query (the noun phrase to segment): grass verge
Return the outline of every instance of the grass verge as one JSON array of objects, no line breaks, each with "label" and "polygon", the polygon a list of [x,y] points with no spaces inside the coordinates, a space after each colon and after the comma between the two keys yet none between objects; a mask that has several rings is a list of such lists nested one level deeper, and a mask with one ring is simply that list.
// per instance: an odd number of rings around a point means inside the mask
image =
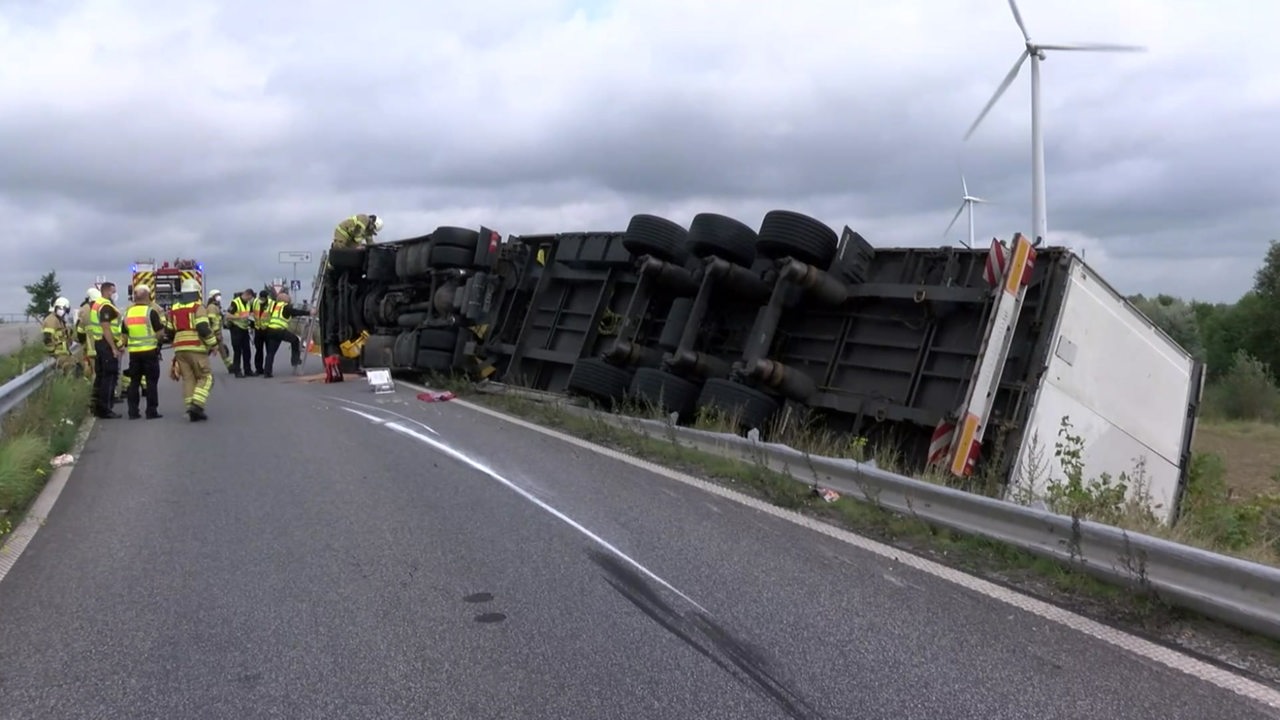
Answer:
[{"label": "grass verge", "polygon": [[26,402],[3,419],[3,435],[0,439],[0,543],[16,527],[22,515],[44,486],[50,471],[49,461],[57,455],[69,452],[73,447],[81,425],[87,414],[90,385],[82,379],[53,377],[28,398]]},{"label": "grass verge", "polygon": [[0,384],[7,382],[39,364],[45,359],[45,352],[43,346],[37,342],[25,342],[18,350],[10,354],[0,357]]},{"label": "grass verge", "polygon": [[[1109,584],[1071,567],[1003,544],[934,527],[917,518],[902,516],[866,502],[843,497],[830,504],[816,495],[811,486],[758,464],[731,459],[679,445],[664,438],[642,434],[595,421],[550,402],[540,402],[514,393],[496,394],[476,392],[464,384],[436,381],[430,386],[449,389],[471,401],[595,443],[730,487],[736,490],[993,581],[1110,624],[1115,624],[1206,656],[1280,686],[1280,643],[1226,627],[1199,615],[1170,606],[1151,593]],[[843,455],[868,452],[880,455],[880,466],[892,469],[892,452],[853,448]]]}]

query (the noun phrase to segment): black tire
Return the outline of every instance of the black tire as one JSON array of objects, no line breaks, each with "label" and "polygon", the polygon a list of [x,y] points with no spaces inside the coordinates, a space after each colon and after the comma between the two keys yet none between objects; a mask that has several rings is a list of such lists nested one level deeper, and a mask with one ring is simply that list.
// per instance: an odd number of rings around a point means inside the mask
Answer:
[{"label": "black tire", "polygon": [[405,245],[400,247],[395,256],[395,267],[397,279],[405,281],[410,280],[411,276],[409,268],[409,262],[411,254],[412,245]]},{"label": "black tire", "polygon": [[774,210],[765,214],[758,236],[757,251],[759,255],[773,259],[791,257],[824,270],[828,269],[836,254],[839,236],[830,227],[815,219],[799,213],[783,210]]},{"label": "black tire", "polygon": [[631,373],[625,369],[606,363],[603,359],[594,357],[580,359],[573,364],[567,383],[567,392],[595,399],[607,405],[611,405],[625,396],[631,380]]},{"label": "black tire", "polygon": [[701,213],[694,217],[689,229],[687,247],[692,254],[700,258],[715,256],[744,267],[751,267],[756,257],[756,247],[759,237],[754,230],[737,220],[723,215],[712,213]]},{"label": "black tire", "polygon": [[418,347],[423,350],[445,351],[452,357],[457,346],[459,331],[455,328],[424,328],[419,331]]},{"label": "black tire", "polygon": [[451,247],[467,249],[473,253],[479,242],[479,235],[478,231],[464,228],[448,226],[440,226],[430,236],[435,247]]},{"label": "black tire", "polygon": [[375,291],[369,291],[363,298],[361,302],[362,306],[362,315],[367,326],[372,327],[377,326],[381,324],[381,302],[383,297],[382,293]]},{"label": "black tire", "polygon": [[344,248],[334,248],[329,251],[328,258],[328,262],[334,269],[347,271],[352,270],[362,270],[364,267],[365,259],[367,250]]},{"label": "black tire", "polygon": [[639,400],[660,409],[666,413],[676,412],[682,420],[692,416],[697,407],[700,388],[696,383],[657,368],[643,367],[636,370],[629,387],[629,394]]},{"label": "black tire", "polygon": [[778,410],[780,406],[777,400],[765,393],[752,387],[723,378],[713,378],[706,381],[697,400],[697,406],[722,412],[732,419],[736,419],[738,425],[743,428],[764,430],[767,426],[768,422]]},{"label": "black tire", "polygon": [[649,255],[674,264],[682,265],[688,260],[688,252],[686,248],[688,233],[683,227],[667,219],[647,214],[637,214],[631,218],[623,240],[623,246],[635,256]]},{"label": "black tire", "polygon": [[398,253],[394,247],[384,247],[372,246],[365,251],[368,255],[366,271],[366,279],[372,282],[394,282],[397,278],[396,262]]},{"label": "black tire", "polygon": [[410,369],[416,366],[418,349],[417,344],[417,332],[412,330],[403,332],[396,336],[392,353],[393,367],[400,369]]},{"label": "black tire", "polygon": [[453,370],[453,353],[429,349],[419,349],[415,358],[414,369],[438,372],[448,372]]},{"label": "black tire", "polygon": [[428,262],[429,266],[434,269],[459,268],[463,269],[470,268],[474,263],[474,250],[444,245],[436,245],[431,247]]},{"label": "black tire", "polygon": [[371,335],[364,345],[361,365],[366,368],[390,368],[393,363],[393,353],[396,336]]},{"label": "black tire", "polygon": [[396,320],[397,326],[406,329],[414,329],[426,322],[429,318],[429,314],[425,312],[413,312],[399,315]]},{"label": "black tire", "polygon": [[409,252],[410,254],[406,264],[408,275],[408,279],[427,279],[431,274],[430,254],[431,246],[427,243],[421,243],[410,247]]}]

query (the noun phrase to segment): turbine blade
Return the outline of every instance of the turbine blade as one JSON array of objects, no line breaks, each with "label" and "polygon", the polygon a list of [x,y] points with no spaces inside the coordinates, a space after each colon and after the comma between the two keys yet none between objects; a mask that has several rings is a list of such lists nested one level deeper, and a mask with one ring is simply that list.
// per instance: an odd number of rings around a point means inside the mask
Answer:
[{"label": "turbine blade", "polygon": [[981,122],[1003,94],[1016,78],[1023,64],[1029,56],[1029,50],[1024,49],[1011,70],[1006,76],[991,98],[965,134],[964,139],[968,140]]},{"label": "turbine blade", "polygon": [[1036,46],[1044,50],[1067,51],[1093,51],[1116,52],[1145,52],[1149,49],[1145,46],[1135,45],[1104,43],[1067,43],[1063,44],[1041,44]]},{"label": "turbine blade", "polygon": [[1008,0],[1014,18],[1026,41],[1030,43],[1030,37],[1022,18],[1015,0]]},{"label": "turbine blade", "polygon": [[979,197],[970,196],[965,199],[970,202],[977,203],[990,204],[990,201]]},{"label": "turbine blade", "polygon": [[943,234],[944,236],[949,232],[961,215],[965,208],[966,204],[962,203],[960,207],[955,214]]},{"label": "turbine blade", "polygon": [[967,183],[963,174],[962,175],[962,184],[963,194],[966,198],[969,194],[967,187]]}]

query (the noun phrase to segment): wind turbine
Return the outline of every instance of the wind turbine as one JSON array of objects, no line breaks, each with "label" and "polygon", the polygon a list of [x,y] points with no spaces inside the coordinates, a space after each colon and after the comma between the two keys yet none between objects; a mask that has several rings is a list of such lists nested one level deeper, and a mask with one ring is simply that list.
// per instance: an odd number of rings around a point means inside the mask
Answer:
[{"label": "wind turbine", "polygon": [[1047,238],[1046,199],[1043,134],[1041,115],[1040,84],[1040,62],[1046,58],[1045,50],[1080,51],[1144,52],[1146,48],[1142,46],[1096,43],[1050,44],[1033,43],[1021,16],[1015,0],[1008,0],[1014,18],[1024,37],[1025,48],[1012,68],[965,135],[966,142],[991,109],[1016,78],[1023,64],[1029,57],[1031,61],[1031,99],[1032,187],[1033,241],[1038,244]]},{"label": "wind turbine", "polygon": [[943,234],[944,236],[949,232],[966,208],[968,209],[968,214],[969,236],[966,246],[971,249],[973,246],[975,238],[974,217],[973,205],[979,203],[987,203],[990,201],[970,195],[967,187],[967,183],[962,174],[962,186],[963,192],[962,203],[953,217]]}]

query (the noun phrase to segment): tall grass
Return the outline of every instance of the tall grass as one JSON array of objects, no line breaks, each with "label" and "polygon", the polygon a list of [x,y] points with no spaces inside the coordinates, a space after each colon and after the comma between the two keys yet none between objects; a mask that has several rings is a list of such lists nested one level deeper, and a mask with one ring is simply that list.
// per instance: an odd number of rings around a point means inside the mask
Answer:
[{"label": "tall grass", "polygon": [[90,385],[85,380],[58,376],[51,378],[21,406],[3,419],[3,436],[0,440],[0,538],[8,533],[16,523],[18,517],[41,490],[50,472],[50,459],[73,448],[80,426],[87,414]]}]

